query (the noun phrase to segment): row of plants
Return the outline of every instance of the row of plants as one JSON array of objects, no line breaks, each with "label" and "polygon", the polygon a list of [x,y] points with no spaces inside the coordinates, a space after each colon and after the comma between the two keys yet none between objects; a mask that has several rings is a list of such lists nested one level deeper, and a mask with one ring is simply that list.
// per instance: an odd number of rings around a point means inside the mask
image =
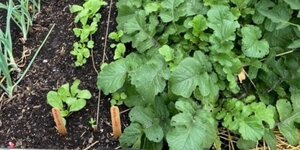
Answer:
[{"label": "row of plants", "polygon": [[258,142],[262,141],[267,143],[270,149],[275,150],[277,143],[274,131],[278,129],[290,145],[299,145],[300,109],[300,64],[299,60],[300,36],[300,4],[298,0],[160,0],[153,1],[148,0],[118,0],[117,5],[117,31],[109,35],[118,43],[111,46],[116,48],[114,61],[101,67],[97,83],[98,88],[107,95],[111,93],[113,97],[112,105],[124,104],[131,108],[129,115],[131,123],[124,131],[120,138],[120,143],[123,148],[130,147],[140,149],[162,149],[165,144],[172,150],[198,150],[212,148],[221,149],[221,141],[218,134],[221,129],[227,130],[239,138],[237,145],[239,149],[246,149],[255,148]]},{"label": "row of plants", "polygon": [[[32,25],[36,14],[40,11],[40,0],[19,0],[14,2],[13,0],[9,0],[4,3],[0,3],[0,10],[6,13],[5,23],[4,29],[0,29],[0,83],[1,91],[4,91],[9,97],[13,96],[14,89],[19,83],[23,78],[30,67],[36,55],[39,51],[45,41],[45,39],[36,52],[35,56],[33,58],[28,65],[23,71],[19,66],[14,55],[16,53],[13,49],[13,40],[11,34],[11,25],[13,21],[22,32],[22,40],[24,43],[27,39],[29,29]],[[17,74],[17,79],[13,78],[13,74]],[[47,39],[49,33],[46,38]]]}]

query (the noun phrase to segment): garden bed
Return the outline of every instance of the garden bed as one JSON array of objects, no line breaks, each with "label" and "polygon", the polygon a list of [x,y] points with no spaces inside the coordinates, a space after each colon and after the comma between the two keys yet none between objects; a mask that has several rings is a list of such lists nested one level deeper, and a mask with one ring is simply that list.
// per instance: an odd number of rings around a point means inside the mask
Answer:
[{"label": "garden bed", "polygon": [[[183,150],[220,149],[299,149],[300,101],[300,50],[300,3],[296,0],[219,0],[172,0],[150,1],[124,0],[113,1],[105,0],[66,1],[52,0],[43,2],[42,7],[28,33],[29,39],[25,42],[27,32],[18,23],[18,11],[34,15],[39,9],[33,0],[20,0],[20,7],[13,7],[13,0],[9,0],[9,4],[4,6],[0,4],[0,8],[7,9],[7,16],[15,22],[11,27],[15,59],[11,53],[9,28],[0,33],[0,76],[1,95],[0,100],[0,147],[7,147],[8,143],[13,144],[18,148],[42,148],[77,149],[105,147],[109,148],[162,149]],[[98,132],[93,132],[90,119],[97,119]],[[0,27],[3,30],[4,23],[9,24],[10,19],[0,19]],[[24,1],[31,1],[33,6],[26,9],[19,9],[25,7]],[[118,125],[120,108],[122,124]],[[35,58],[37,52],[39,52],[32,66],[30,61]],[[22,66],[31,66],[29,72]],[[65,134],[65,126],[68,132],[67,136],[60,136]],[[39,45],[44,45],[40,52]],[[112,137],[120,137],[118,141]],[[3,10],[0,15],[5,16]],[[55,126],[61,134],[57,133]],[[47,36],[45,44],[43,40]],[[121,125],[123,130],[121,135]]]},{"label": "garden bed", "polygon": [[[74,21],[74,17],[69,10],[69,6],[73,4],[80,4],[81,6],[82,1],[78,0],[63,1],[59,0],[42,1],[42,11],[38,14],[33,26],[30,31],[29,38],[24,45],[17,39],[21,38],[20,32],[15,28],[12,29],[15,49],[20,59],[22,48],[27,52],[25,57],[23,63],[28,63],[37,48],[53,24],[55,24],[53,31],[34,62],[26,76],[16,89],[15,96],[11,99],[4,98],[1,102],[0,117],[0,147],[4,148],[7,147],[9,142],[16,143],[16,148],[39,148],[70,149],[82,149],[92,144],[96,143],[93,147],[105,147],[114,148],[118,146],[118,142],[112,138],[111,132],[109,108],[110,104],[107,97],[101,97],[99,118],[100,132],[93,132],[88,122],[92,118],[96,118],[97,110],[98,90],[96,87],[97,74],[90,58],[84,67],[78,69],[74,65],[74,61],[70,53],[74,41],[76,40],[72,30],[75,26]],[[73,114],[67,119],[68,123],[67,128],[68,134],[65,138],[57,134],[51,113],[51,107],[47,104],[46,99],[47,92],[56,89],[63,84],[67,82],[71,82],[76,78],[82,80],[80,88],[85,88],[90,90],[93,96],[88,102],[84,110]],[[98,32],[93,37],[95,42],[95,46],[93,55],[96,68],[99,69],[103,53],[105,34],[107,24],[109,9],[109,4],[101,11],[102,17]],[[116,14],[115,9],[112,9],[110,21],[109,33],[115,30],[115,18]],[[112,52],[109,48],[106,54],[109,60],[112,58]],[[127,118],[122,116],[123,120]],[[5,15],[2,11],[1,15]],[[112,6],[115,7],[113,2]]]}]

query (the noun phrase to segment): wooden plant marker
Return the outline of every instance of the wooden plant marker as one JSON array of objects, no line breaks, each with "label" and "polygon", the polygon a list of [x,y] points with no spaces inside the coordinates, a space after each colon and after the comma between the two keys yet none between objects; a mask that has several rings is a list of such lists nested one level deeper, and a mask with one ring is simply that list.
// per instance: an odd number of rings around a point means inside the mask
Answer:
[{"label": "wooden plant marker", "polygon": [[67,131],[64,124],[63,119],[61,116],[60,111],[60,110],[56,108],[52,108],[52,114],[54,119],[55,125],[56,123],[56,128],[61,135],[65,136],[67,133]]},{"label": "wooden plant marker", "polygon": [[119,109],[117,106],[112,106],[110,109],[111,115],[112,127],[113,133],[113,137],[116,138],[120,137],[122,133],[121,128],[120,114]]}]

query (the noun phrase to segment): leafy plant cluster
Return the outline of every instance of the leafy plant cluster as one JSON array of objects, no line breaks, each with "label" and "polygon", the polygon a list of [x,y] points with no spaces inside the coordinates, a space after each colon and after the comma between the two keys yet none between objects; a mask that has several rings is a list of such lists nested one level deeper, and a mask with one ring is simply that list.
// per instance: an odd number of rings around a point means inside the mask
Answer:
[{"label": "leafy plant cluster", "polygon": [[[276,149],[276,142],[274,131],[277,127],[291,145],[299,145],[300,101],[300,69],[299,65],[300,29],[300,4],[298,0],[160,0],[153,1],[149,0],[119,0],[117,4],[118,13],[117,20],[117,30],[124,32],[120,39],[121,43],[128,45],[127,49],[132,49],[131,53],[104,66],[98,76],[97,86],[106,94],[124,93],[126,99],[119,99],[132,108],[129,114],[131,123],[125,130],[120,139],[121,146],[142,149],[161,149],[166,142],[171,150],[197,150],[210,148],[213,144],[220,150],[218,132],[220,126],[241,137],[236,145],[243,149],[254,148],[258,140],[265,140],[271,149]],[[243,73],[244,69],[247,80],[238,82],[238,74]]]},{"label": "leafy plant cluster", "polygon": [[78,88],[80,83],[80,80],[76,79],[71,86],[67,83],[58,88],[57,92],[55,91],[49,91],[47,95],[47,103],[54,108],[55,108],[59,109],[62,117],[67,117],[74,112],[78,111],[82,109],[86,106],[86,101],[90,99],[91,99],[92,95],[91,94],[88,90],[81,90]]},{"label": "leafy plant cluster", "polygon": [[71,13],[76,13],[76,16],[74,20],[75,23],[80,23],[80,28],[74,28],[73,31],[76,37],[80,39],[79,41],[74,43],[73,45],[73,49],[70,53],[75,56],[76,60],[75,65],[77,66],[81,66],[85,64],[88,57],[89,59],[90,55],[90,51],[94,46],[94,41],[93,41],[91,36],[97,31],[98,27],[98,23],[99,23],[101,18],[101,14],[98,11],[102,8],[100,7],[104,6],[108,4],[104,1],[102,0],[85,0],[83,6],[76,5],[72,5],[70,9]]},{"label": "leafy plant cluster", "polygon": [[[40,0],[19,0],[17,1],[9,0],[4,3],[0,3],[0,11],[6,12],[6,16],[1,16],[0,19],[5,20],[5,25],[3,29],[0,29],[0,86],[2,91],[6,92],[9,97],[13,96],[14,89],[23,78],[30,67],[35,58],[35,55],[30,62],[28,66],[23,70],[19,67],[15,57],[15,53],[13,49],[13,41],[11,33],[11,25],[13,21],[22,32],[22,38],[24,42],[27,40],[29,29],[32,25],[36,14],[40,11]],[[12,74],[17,74],[17,78],[15,82],[13,79]],[[39,48],[40,49],[43,45],[44,41]],[[35,54],[36,54],[40,51],[38,49]],[[46,38],[47,40],[48,34]]]}]

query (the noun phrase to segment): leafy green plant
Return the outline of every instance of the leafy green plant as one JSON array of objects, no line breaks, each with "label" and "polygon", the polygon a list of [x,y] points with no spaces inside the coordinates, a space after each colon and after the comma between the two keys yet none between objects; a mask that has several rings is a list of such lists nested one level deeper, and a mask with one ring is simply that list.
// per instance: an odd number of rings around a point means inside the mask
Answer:
[{"label": "leafy green plant", "polygon": [[[15,3],[11,0],[9,0],[6,4],[0,3],[0,9],[5,9],[7,13],[6,14],[6,18],[5,31],[0,30],[0,88],[5,91],[10,98],[13,96],[14,90],[15,88],[22,80],[33,63],[37,55],[46,41],[53,29],[55,25],[53,25],[45,38],[35,53],[27,66],[24,70],[21,70],[15,60],[13,48],[13,40],[11,36],[11,21],[13,20],[22,31],[23,35],[23,39],[26,40],[29,28],[32,24],[33,19],[36,12],[36,7],[39,7],[40,4],[39,1],[29,0],[31,1],[25,0],[18,0],[19,3]],[[32,9],[32,13],[29,13],[29,5],[33,5]],[[17,78],[15,80],[12,78],[12,74],[17,74]]]},{"label": "leafy green plant", "polygon": [[[280,0],[276,1],[266,0],[167,0],[152,1],[119,0],[117,4],[118,13],[117,22],[117,30],[124,32],[121,37],[116,32],[110,35],[111,38],[118,40],[132,50],[130,54],[121,53],[116,60],[101,67],[101,71],[98,76],[97,87],[106,94],[125,93],[126,99],[118,99],[131,109],[129,116],[131,123],[125,130],[120,139],[121,146],[142,149],[162,149],[166,141],[171,150],[181,150],[208,149],[214,145],[217,149],[221,149],[218,139],[218,127],[222,127],[239,136],[237,146],[241,149],[250,149],[255,147],[258,141],[263,140],[268,144],[271,149],[276,149],[276,140],[273,130],[278,127],[281,133],[291,145],[299,145],[298,125],[300,116],[298,108],[299,104],[300,76],[299,47],[300,31],[298,2],[293,0]],[[247,79],[243,81],[238,81],[238,75],[243,71]]]},{"label": "leafy green plant", "polygon": [[79,40],[81,41],[73,43],[73,49],[70,53],[75,56],[76,60],[75,65],[77,66],[81,66],[85,64],[88,57],[89,59],[90,55],[90,51],[94,46],[94,42],[91,37],[97,31],[98,27],[98,23],[99,23],[101,18],[101,14],[97,12],[101,9],[101,7],[106,5],[107,4],[105,1],[101,0],[85,0],[83,6],[77,5],[72,5],[69,12],[77,14],[74,20],[75,23],[80,23],[82,27],[78,28],[74,28],[73,31],[76,37],[81,39]]},{"label": "leafy green plant", "polygon": [[[110,46],[111,48],[115,48],[114,57],[113,59],[116,60],[124,57],[125,51],[126,53],[126,48],[124,43],[118,43],[116,44],[111,44]],[[113,32],[109,34],[109,38],[117,42],[120,42],[120,40],[124,33],[121,29],[120,31],[116,32]]]},{"label": "leafy green plant", "polygon": [[96,129],[97,124],[96,126],[96,120],[94,118],[90,118],[89,123],[92,128],[92,129]]},{"label": "leafy green plant", "polygon": [[92,97],[91,93],[87,90],[82,90],[78,89],[79,83],[80,85],[80,80],[76,79],[71,86],[67,83],[63,85],[56,91],[49,91],[47,95],[47,103],[54,108],[56,108],[60,110],[62,117],[67,117],[74,112],[78,111],[82,109],[86,106],[86,101],[90,99]]}]

